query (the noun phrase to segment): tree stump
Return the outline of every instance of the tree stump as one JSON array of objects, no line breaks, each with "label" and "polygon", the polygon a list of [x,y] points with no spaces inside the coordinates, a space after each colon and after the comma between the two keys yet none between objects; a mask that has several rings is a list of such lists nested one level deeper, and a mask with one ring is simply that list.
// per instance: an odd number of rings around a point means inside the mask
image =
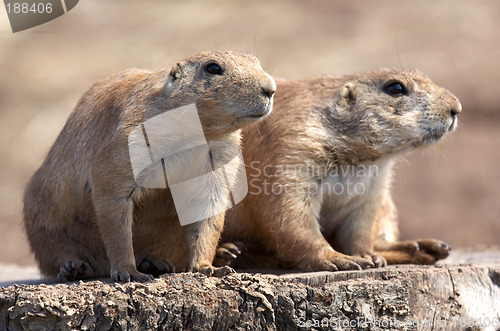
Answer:
[{"label": "tree stump", "polygon": [[[0,330],[45,330],[49,329],[114,330],[120,329],[149,330],[155,329],[170,330],[316,330],[324,329],[359,330],[500,330],[500,250],[455,252],[445,263],[434,266],[421,266],[407,265],[357,271],[296,273],[275,274],[239,273],[219,278],[208,278],[199,274],[183,273],[165,275],[148,283],[115,283],[105,280],[58,284],[21,284],[0,288]],[[473,259],[476,264],[466,264]]]}]

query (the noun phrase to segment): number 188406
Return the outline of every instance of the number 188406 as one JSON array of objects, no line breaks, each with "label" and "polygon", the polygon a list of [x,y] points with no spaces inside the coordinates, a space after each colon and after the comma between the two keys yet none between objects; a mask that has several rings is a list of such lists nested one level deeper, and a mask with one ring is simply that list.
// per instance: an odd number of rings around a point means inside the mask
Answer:
[{"label": "number 188406", "polygon": [[7,3],[6,6],[8,14],[15,13],[13,14],[41,13],[48,13],[48,14],[52,13],[52,5],[49,1],[49,3],[34,3],[32,4],[15,2],[13,3]]}]

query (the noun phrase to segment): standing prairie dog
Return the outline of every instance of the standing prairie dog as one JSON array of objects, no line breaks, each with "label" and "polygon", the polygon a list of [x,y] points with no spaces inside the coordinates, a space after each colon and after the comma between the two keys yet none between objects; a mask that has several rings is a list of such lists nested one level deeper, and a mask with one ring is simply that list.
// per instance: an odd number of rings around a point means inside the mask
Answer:
[{"label": "standing prairie dog", "polygon": [[[98,82],[83,95],[43,163],[27,185],[24,198],[24,224],[30,245],[43,275],[65,280],[111,276],[116,281],[145,281],[153,278],[147,272],[160,273],[176,269],[198,271],[210,275],[231,272],[230,268],[213,269],[212,262],[223,225],[225,213],[182,227],[179,223],[169,189],[143,188],[134,179],[128,147],[128,137],[133,129],[150,119],[169,110],[195,103],[206,141],[224,141],[235,144],[240,142],[240,129],[266,116],[272,109],[273,94],[276,88],[273,78],[264,72],[255,56],[234,52],[204,52],[181,61],[175,65],[154,72],[136,69],[125,70]],[[157,252],[158,240],[168,243],[161,248],[168,251]],[[235,181],[234,171],[228,170],[228,182]]]},{"label": "standing prairie dog", "polygon": [[[226,214],[227,219],[223,237],[228,243],[219,247],[217,265],[233,262],[235,267],[246,268],[286,267],[307,270],[336,270],[357,269],[394,263],[432,263],[448,255],[450,246],[438,240],[422,240],[398,241],[397,217],[390,190],[392,167],[398,156],[413,149],[433,143],[456,128],[461,105],[458,99],[448,91],[432,83],[430,79],[417,70],[401,71],[385,69],[358,75],[310,78],[294,81],[279,81],[272,115],[259,124],[244,130],[243,147],[250,193],[243,202]],[[230,242],[242,241],[249,249],[235,260],[234,253],[240,253]]]}]

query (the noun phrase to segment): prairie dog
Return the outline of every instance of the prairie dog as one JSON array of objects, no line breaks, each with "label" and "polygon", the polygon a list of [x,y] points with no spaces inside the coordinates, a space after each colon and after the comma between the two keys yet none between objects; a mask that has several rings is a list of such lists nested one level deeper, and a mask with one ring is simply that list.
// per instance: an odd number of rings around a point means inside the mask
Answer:
[{"label": "prairie dog", "polygon": [[[448,255],[450,247],[441,241],[430,239],[398,241],[397,215],[391,196],[391,169],[398,156],[413,149],[433,143],[456,128],[458,115],[462,108],[458,99],[447,90],[436,85],[418,70],[399,71],[384,69],[367,73],[337,77],[328,76],[291,81],[279,81],[272,115],[257,125],[244,130],[243,147],[250,193],[243,202],[226,214],[227,220],[222,239],[229,242],[218,249],[218,266],[231,263],[240,268],[286,267],[307,270],[343,270],[382,266],[388,263],[432,263]],[[234,261],[239,249],[230,243],[242,241],[249,249]]]},{"label": "prairie dog", "polygon": [[[146,281],[153,278],[147,272],[159,273],[176,270],[200,271],[206,274],[231,272],[229,268],[215,269],[211,265],[224,221],[224,213],[183,227],[179,223],[169,189],[144,188],[138,185],[133,176],[128,146],[128,137],[132,130],[153,117],[184,105],[195,104],[206,140],[223,141],[235,144],[240,143],[240,129],[266,116],[271,110],[276,83],[262,68],[254,55],[234,52],[204,52],[157,71],[128,69],[101,80],[94,85],[82,96],[43,163],[29,182],[24,195],[24,224],[30,245],[43,275],[65,280],[111,276],[116,281]],[[157,239],[167,243],[167,251],[157,258]],[[235,174],[230,172],[228,180],[234,181]]]}]

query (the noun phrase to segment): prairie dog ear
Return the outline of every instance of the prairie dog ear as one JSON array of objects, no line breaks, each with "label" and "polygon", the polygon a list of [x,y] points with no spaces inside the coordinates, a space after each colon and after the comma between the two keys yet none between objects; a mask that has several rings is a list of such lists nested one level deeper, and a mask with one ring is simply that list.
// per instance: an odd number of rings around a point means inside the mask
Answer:
[{"label": "prairie dog ear", "polygon": [[165,87],[165,94],[167,95],[171,95],[173,90],[175,90],[175,83],[182,77],[183,73],[180,63],[178,63],[172,67],[166,80]]},{"label": "prairie dog ear", "polygon": [[182,76],[182,68],[179,62],[175,66],[174,65],[170,71],[169,76],[169,78],[173,81],[174,81],[181,78]]},{"label": "prairie dog ear", "polygon": [[336,103],[339,109],[346,110],[346,111],[350,109],[351,105],[355,102],[356,98],[354,88],[354,84],[350,83],[346,83],[341,89],[337,97]]}]

